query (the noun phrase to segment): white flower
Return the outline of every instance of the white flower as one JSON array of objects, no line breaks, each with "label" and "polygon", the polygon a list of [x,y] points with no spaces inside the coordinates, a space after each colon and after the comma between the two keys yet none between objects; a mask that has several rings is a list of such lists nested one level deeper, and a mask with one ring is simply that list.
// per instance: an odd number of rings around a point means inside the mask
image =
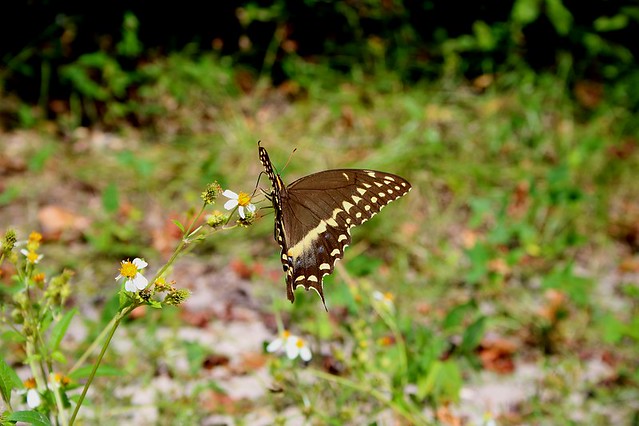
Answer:
[{"label": "white flower", "polygon": [[390,310],[394,309],[394,296],[392,293],[388,292],[383,293],[379,291],[373,291],[373,299],[379,302],[385,307]]},{"label": "white flower", "polygon": [[291,334],[288,330],[284,330],[278,338],[273,341],[267,346],[266,350],[271,353],[280,351],[283,349],[290,360],[294,359],[299,356],[304,362],[310,361],[312,354],[309,347],[306,344],[304,340]]},{"label": "white flower", "polygon": [[279,337],[272,341],[266,348],[267,352],[272,353],[277,352],[284,347],[285,347],[288,340],[291,336],[291,334],[288,330],[284,330]]},{"label": "white flower", "polygon": [[37,254],[35,251],[31,250],[21,249],[20,252],[26,257],[28,262],[33,264],[37,264],[43,257],[43,255],[41,254]]},{"label": "white flower", "polygon": [[120,274],[116,277],[116,281],[122,278],[125,278],[125,290],[132,292],[143,290],[148,284],[148,280],[141,274],[141,270],[148,266],[148,263],[139,258],[135,258],[132,262],[127,260],[121,262]]},{"label": "white flower", "polygon": [[25,388],[18,391],[18,393],[24,395],[26,392],[26,401],[29,408],[33,409],[37,407],[41,404],[41,397],[36,388],[36,382],[34,378],[31,378],[24,381]]},{"label": "white flower", "polygon": [[40,395],[36,389],[29,389],[27,392],[27,403],[28,407],[33,409],[34,408],[38,407],[41,403],[41,399]]},{"label": "white flower", "polygon": [[299,356],[303,361],[307,362],[311,360],[312,356],[310,349],[306,344],[304,340],[296,336],[291,336],[288,340],[286,344],[286,353],[288,358],[292,360]]},{"label": "white flower", "polygon": [[238,194],[228,189],[223,192],[223,195],[229,199],[224,205],[225,210],[232,210],[238,206],[238,213],[243,220],[246,216],[245,211],[245,207],[251,214],[255,212],[256,208],[253,204],[250,203],[251,197],[248,193],[241,192]]}]

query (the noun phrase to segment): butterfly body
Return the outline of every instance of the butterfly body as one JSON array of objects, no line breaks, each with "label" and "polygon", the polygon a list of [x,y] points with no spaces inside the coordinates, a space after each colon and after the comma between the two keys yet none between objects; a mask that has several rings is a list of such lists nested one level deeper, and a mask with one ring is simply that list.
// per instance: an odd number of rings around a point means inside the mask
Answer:
[{"label": "butterfly body", "polygon": [[404,179],[396,175],[384,172],[362,169],[340,169],[321,171],[301,178],[286,186],[279,175],[275,172],[265,149],[259,146],[259,156],[272,185],[272,191],[269,196],[275,210],[275,227],[274,236],[281,249],[281,260],[283,269],[286,274],[287,296],[290,301],[294,302],[294,289],[301,285],[308,290],[312,288],[318,292],[325,306],[323,290],[323,277],[333,272],[336,261],[344,257],[344,250],[351,242],[350,229],[365,222],[379,212],[384,206],[406,194],[412,186]]}]

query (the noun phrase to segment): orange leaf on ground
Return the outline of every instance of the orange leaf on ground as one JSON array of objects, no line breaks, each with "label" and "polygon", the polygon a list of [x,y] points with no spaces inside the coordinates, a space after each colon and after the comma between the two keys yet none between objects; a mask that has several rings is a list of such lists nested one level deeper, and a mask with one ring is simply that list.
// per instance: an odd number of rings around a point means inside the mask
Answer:
[{"label": "orange leaf on ground", "polygon": [[503,338],[494,336],[492,337],[485,337],[479,347],[479,357],[482,362],[483,367],[488,370],[503,374],[512,373],[515,368],[513,356],[517,349],[516,344]]},{"label": "orange leaf on ground", "polygon": [[80,234],[86,230],[90,224],[90,220],[83,216],[77,214],[69,209],[56,205],[50,205],[42,207],[38,213],[38,218],[42,231],[43,236],[49,240],[58,240],[64,232],[72,239],[78,238]]},{"label": "orange leaf on ground", "polygon": [[447,405],[443,405],[438,408],[436,412],[436,416],[438,421],[445,425],[452,426],[462,426],[462,421],[460,417],[453,414]]}]

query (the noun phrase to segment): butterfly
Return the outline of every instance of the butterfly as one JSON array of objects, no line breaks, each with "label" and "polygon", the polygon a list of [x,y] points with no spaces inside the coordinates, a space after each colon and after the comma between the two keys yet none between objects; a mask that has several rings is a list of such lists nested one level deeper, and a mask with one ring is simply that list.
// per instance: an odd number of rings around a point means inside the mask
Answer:
[{"label": "butterfly", "polygon": [[411,189],[410,183],[402,177],[389,173],[364,169],[339,169],[322,171],[305,176],[286,186],[278,173],[276,173],[266,150],[258,144],[259,158],[271,182],[272,191],[266,195],[273,205],[275,213],[274,237],[281,249],[281,260],[283,269],[286,275],[287,297],[292,303],[295,299],[294,292],[298,286],[304,286],[305,290],[313,289],[318,293],[326,310],[326,305],[323,289],[323,277],[332,273],[336,261],[343,258],[345,249],[351,242],[350,229],[365,222],[382,210],[389,203],[407,194]]}]

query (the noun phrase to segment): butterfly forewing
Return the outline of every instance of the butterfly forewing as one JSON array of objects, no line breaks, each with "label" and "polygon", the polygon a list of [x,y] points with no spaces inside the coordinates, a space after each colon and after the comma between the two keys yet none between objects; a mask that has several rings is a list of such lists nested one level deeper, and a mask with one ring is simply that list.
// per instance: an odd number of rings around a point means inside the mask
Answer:
[{"label": "butterfly forewing", "polygon": [[281,259],[286,276],[288,299],[294,301],[294,289],[299,285],[316,290],[325,304],[322,281],[323,277],[333,272],[335,262],[343,257],[345,248],[351,243],[350,228],[366,221],[376,214],[387,204],[403,196],[411,189],[411,185],[404,179],[395,175],[378,171],[355,169],[342,169],[322,171],[301,178],[285,187],[278,175],[274,172],[266,151],[260,147],[260,158],[273,186],[271,197],[276,212],[275,237],[281,248]]}]

